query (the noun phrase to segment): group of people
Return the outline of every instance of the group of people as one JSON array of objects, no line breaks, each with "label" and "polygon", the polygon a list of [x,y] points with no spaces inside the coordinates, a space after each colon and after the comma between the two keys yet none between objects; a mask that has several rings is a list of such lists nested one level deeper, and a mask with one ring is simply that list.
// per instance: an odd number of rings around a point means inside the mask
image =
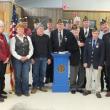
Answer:
[{"label": "group of people", "polygon": [[99,30],[95,27],[92,29],[89,28],[89,21],[87,17],[86,16],[83,20],[83,27],[79,28],[76,24],[72,26],[71,32],[72,32],[77,42],[76,47],[72,46],[75,45],[75,39],[74,41],[72,36],[72,38],[68,44],[71,46],[67,46],[68,50],[71,54],[70,59],[70,84],[71,92],[74,93],[78,91],[83,93],[85,96],[95,92],[95,93],[98,99],[102,97],[100,93],[102,91],[104,91],[104,82],[106,83],[106,87],[107,91],[106,97],[110,97],[110,89],[109,82],[110,84],[109,69],[109,58],[110,58],[109,54],[110,50],[109,51],[110,41],[110,36],[109,27],[107,21],[103,19],[102,20],[100,23],[100,28]]},{"label": "group of people", "polygon": [[[13,37],[10,40],[10,45],[8,44],[4,34],[3,35],[4,29],[4,25],[3,21],[0,21],[0,102],[3,102],[5,98],[7,98],[6,94],[7,94],[4,90],[5,75],[6,67],[7,64],[10,60],[13,66],[15,79],[15,93],[18,97],[23,95],[28,96],[30,95],[29,90],[29,78],[30,66],[32,63],[32,77],[33,79],[31,93],[34,94],[39,90],[45,92],[47,92],[47,88],[45,88],[45,83],[52,82],[53,80],[53,59],[51,55],[52,52],[59,52],[66,51],[70,52],[70,77],[69,75],[70,83],[70,89],[71,93],[81,92],[84,95],[88,95],[95,91],[97,98],[101,98],[102,97],[100,92],[104,90],[104,79],[106,83],[107,92],[106,96],[110,98],[110,41],[110,36],[109,27],[105,19],[100,22],[100,30],[99,30],[95,27],[92,29],[90,29],[90,25],[89,21],[87,17],[84,17],[83,21],[82,22],[82,27],[79,26],[79,22],[75,22],[75,23],[67,27],[69,27],[70,28],[65,27],[63,22],[62,19],[58,19],[57,23],[56,24],[56,28],[53,28],[52,19],[49,19],[47,23],[47,29],[45,30],[43,25],[40,23],[38,24],[32,33],[31,32],[29,28],[26,29],[25,23],[21,22],[17,24],[16,29],[17,34]],[[46,81],[44,83],[44,77],[46,77]]]}]

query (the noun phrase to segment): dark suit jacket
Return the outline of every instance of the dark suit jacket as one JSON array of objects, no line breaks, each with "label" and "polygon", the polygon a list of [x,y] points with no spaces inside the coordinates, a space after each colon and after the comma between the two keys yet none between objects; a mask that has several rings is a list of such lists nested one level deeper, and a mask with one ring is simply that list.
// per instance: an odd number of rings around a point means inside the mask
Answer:
[{"label": "dark suit jacket", "polygon": [[80,54],[79,47],[77,41],[74,36],[70,36],[67,41],[67,50],[71,53],[70,58],[70,65],[77,66],[79,65],[80,61]]},{"label": "dark suit jacket", "polygon": [[[81,42],[85,43],[86,39],[86,38],[84,34],[84,28],[82,26],[80,29],[79,38],[80,42]],[[83,59],[84,51],[84,47],[81,47],[81,64],[83,64]],[[89,29],[88,37],[87,38],[92,36],[92,29]]]},{"label": "dark suit jacket", "polygon": [[[84,34],[84,28],[82,27],[81,26],[79,36],[83,37],[82,38],[83,43],[86,39],[86,38]],[[89,29],[88,37],[91,37],[92,35],[92,29]]]},{"label": "dark suit jacket", "polygon": [[[94,69],[98,69],[98,66],[103,66],[104,60],[104,45],[103,40],[99,39],[98,39],[94,50],[93,53],[94,51],[93,56],[93,67]],[[84,52],[84,63],[88,63],[87,64],[88,69],[91,65],[91,61],[92,51],[92,38],[87,38],[85,45]]]},{"label": "dark suit jacket", "polygon": [[63,38],[61,46],[59,46],[58,34],[58,30],[56,29],[57,30],[53,30],[50,35],[51,44],[52,46],[52,50],[53,52],[64,51],[66,50],[66,44],[69,37],[73,35],[72,34],[69,30],[63,29]]},{"label": "dark suit jacket", "polygon": [[104,34],[103,37],[104,44],[105,48],[105,61],[107,66],[110,66],[110,33],[106,33],[108,34]]}]

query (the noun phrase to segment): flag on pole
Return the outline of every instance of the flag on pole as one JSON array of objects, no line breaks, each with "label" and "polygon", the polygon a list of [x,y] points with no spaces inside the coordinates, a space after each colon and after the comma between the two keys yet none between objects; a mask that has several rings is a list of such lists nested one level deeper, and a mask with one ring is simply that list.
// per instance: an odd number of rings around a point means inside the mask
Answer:
[{"label": "flag on pole", "polygon": [[[15,5],[13,5],[13,10],[12,10],[12,20],[11,19],[10,34],[9,37],[10,39],[16,35],[16,26],[18,22],[18,17],[16,12],[16,8]],[[10,64],[10,71],[12,71],[10,72],[10,85],[11,85],[11,90],[13,91],[14,90],[14,85],[15,85],[14,70],[13,70],[12,64]],[[12,63],[12,62],[11,63]]]},{"label": "flag on pole", "polygon": [[10,27],[10,36],[9,37],[11,38],[15,36],[16,34],[16,28],[15,28],[18,22],[18,17],[16,12],[16,8],[14,4],[13,6],[12,15],[12,20],[11,21],[12,23]]}]

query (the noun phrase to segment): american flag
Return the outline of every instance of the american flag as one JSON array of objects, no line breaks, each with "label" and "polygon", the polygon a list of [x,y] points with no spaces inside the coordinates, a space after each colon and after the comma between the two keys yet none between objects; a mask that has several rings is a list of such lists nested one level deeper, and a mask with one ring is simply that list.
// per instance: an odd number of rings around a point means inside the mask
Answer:
[{"label": "american flag", "polygon": [[16,12],[16,8],[14,4],[13,6],[12,15],[12,20],[11,21],[12,23],[10,27],[10,38],[11,38],[16,35],[16,29],[15,28],[18,22],[18,17]]},{"label": "american flag", "polygon": [[[9,37],[10,39],[16,35],[16,28],[15,28],[18,22],[18,17],[16,11],[15,5],[13,5],[12,16],[12,18],[11,23],[12,21],[10,28],[10,33]],[[10,81],[11,89],[13,92],[14,89],[14,87],[15,83],[14,85],[15,80],[13,72],[14,72],[12,65],[11,63],[10,66]]]}]

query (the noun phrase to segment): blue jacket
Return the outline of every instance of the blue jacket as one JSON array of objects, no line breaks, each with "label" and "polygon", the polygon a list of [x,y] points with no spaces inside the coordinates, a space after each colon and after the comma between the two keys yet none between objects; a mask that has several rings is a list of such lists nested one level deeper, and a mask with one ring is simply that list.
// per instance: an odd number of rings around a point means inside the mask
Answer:
[{"label": "blue jacket", "polygon": [[97,41],[94,49],[93,50],[92,43],[92,36],[91,38],[87,38],[86,40],[84,52],[84,63],[88,63],[87,64],[88,69],[91,65],[92,64],[94,69],[98,69],[98,66],[103,66],[104,60],[104,45],[103,40],[99,39],[97,39]]}]

